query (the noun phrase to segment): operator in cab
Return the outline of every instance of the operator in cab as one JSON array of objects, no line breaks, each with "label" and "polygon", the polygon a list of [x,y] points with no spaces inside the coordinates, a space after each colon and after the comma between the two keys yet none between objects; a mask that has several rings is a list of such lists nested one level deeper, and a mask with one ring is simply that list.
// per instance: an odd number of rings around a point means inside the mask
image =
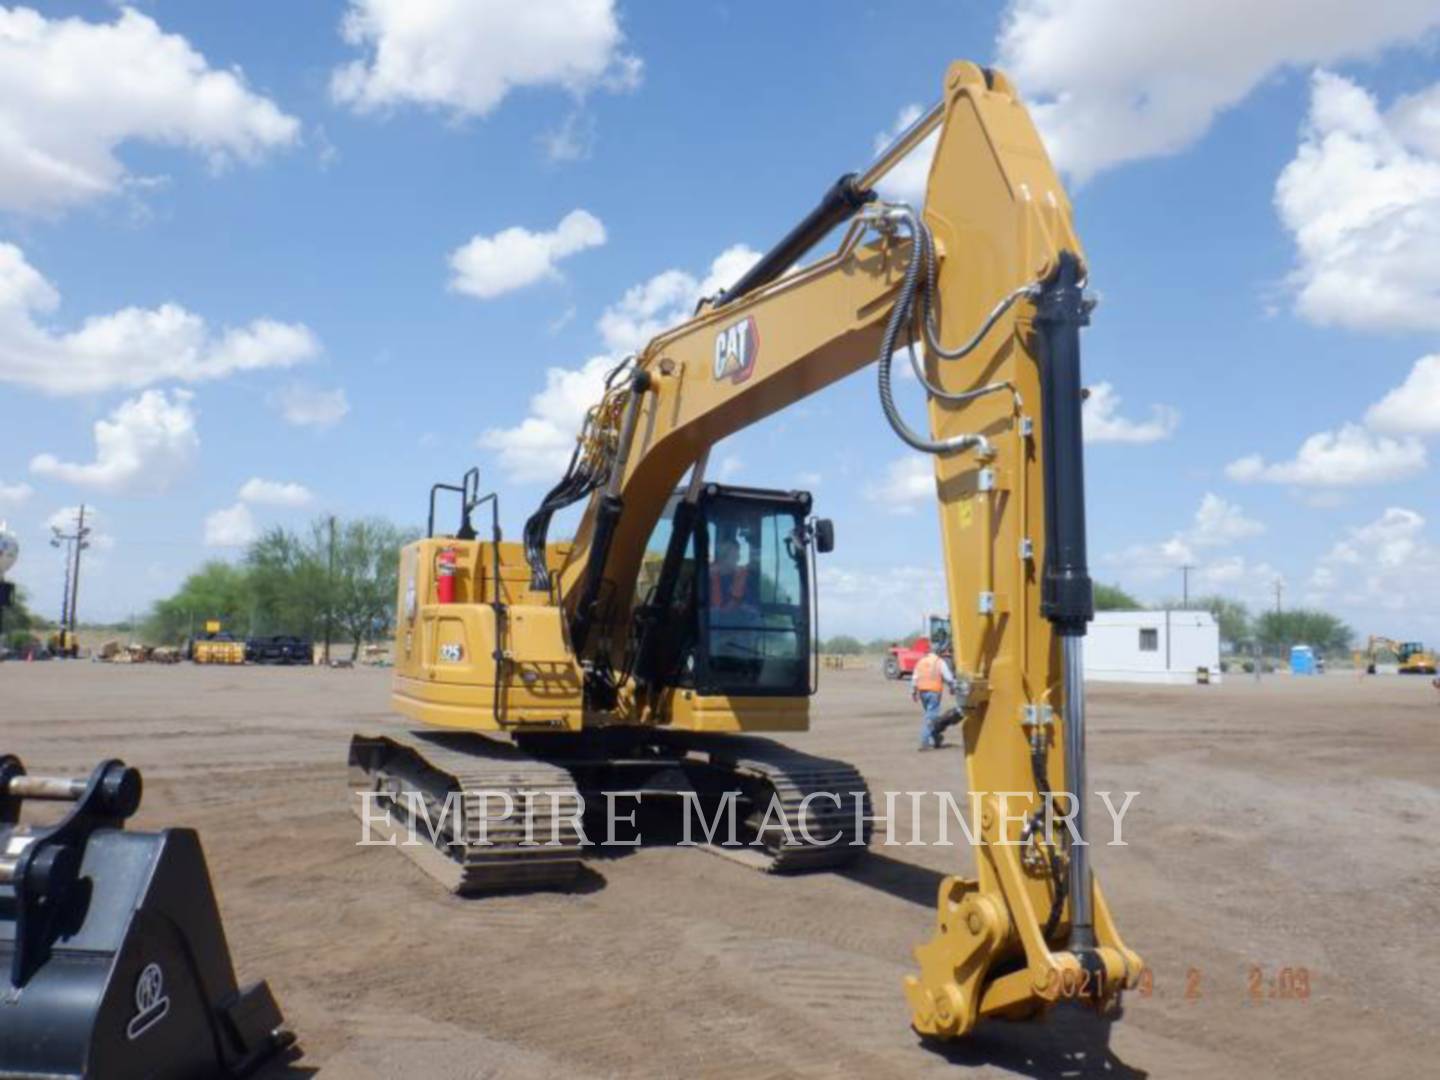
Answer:
[{"label": "operator in cab", "polygon": [[738,609],[746,602],[749,583],[749,568],[740,564],[740,548],[736,540],[721,540],[717,546],[716,557],[710,569],[710,602],[712,610],[727,611]]}]

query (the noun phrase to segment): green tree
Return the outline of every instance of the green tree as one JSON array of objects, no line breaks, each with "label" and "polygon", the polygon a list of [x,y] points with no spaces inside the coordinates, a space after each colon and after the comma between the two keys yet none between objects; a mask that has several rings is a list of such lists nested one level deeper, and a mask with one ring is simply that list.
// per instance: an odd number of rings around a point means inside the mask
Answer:
[{"label": "green tree", "polygon": [[35,615],[28,607],[28,595],[25,589],[16,584],[13,592],[11,604],[3,613],[3,624],[7,633],[26,631],[45,626],[45,620]]},{"label": "green tree", "polygon": [[1241,602],[1217,594],[1192,598],[1187,603],[1177,598],[1168,598],[1159,605],[1160,609],[1209,611],[1216,620],[1222,645],[1228,645],[1232,651],[1239,651],[1251,642],[1254,630],[1248,608]]},{"label": "green tree", "polygon": [[412,537],[390,522],[376,517],[350,520],[337,528],[330,591],[334,615],[338,625],[344,628],[353,643],[351,659],[357,659],[362,642],[388,635],[393,624],[398,585],[398,563],[400,550]]},{"label": "green tree", "polygon": [[143,625],[143,637],[152,643],[175,644],[192,635],[202,633],[206,620],[219,619],[227,631],[238,637],[247,635],[253,606],[249,574],[245,568],[221,561],[210,561],[184,580],[177,594],[157,602]]},{"label": "green tree", "polygon": [[249,633],[256,635],[288,634],[315,640],[323,635],[326,613],[331,602],[327,557],[328,542],[326,524],[323,519],[311,525],[306,537],[280,527],[269,529],[252,543],[246,554],[244,564],[248,577],[253,625]]},{"label": "green tree", "polygon": [[1243,602],[1213,594],[1193,601],[1191,606],[1208,611],[1216,618],[1221,641],[1229,646],[1232,651],[1238,651],[1252,639],[1251,613]]},{"label": "green tree", "polygon": [[1320,654],[1333,655],[1348,653],[1354,636],[1352,628],[1335,616],[1319,610],[1297,608],[1289,611],[1280,612],[1268,611],[1259,616],[1255,623],[1255,637],[1267,651],[1284,655],[1294,644],[1308,644]]},{"label": "green tree", "polygon": [[388,633],[393,621],[397,582],[399,550],[414,535],[381,518],[366,518],[335,522],[332,549],[331,518],[319,518],[303,531],[273,527],[252,543],[240,563],[210,562],[187,578],[176,595],[156,603],[145,623],[145,637],[155,643],[173,643],[185,638],[193,626],[198,634],[206,619],[219,619],[235,637],[284,634],[321,640],[328,624],[339,638],[353,641],[352,657],[357,656],[362,643]]},{"label": "green tree", "polygon": [[836,655],[859,655],[865,651],[865,645],[856,638],[849,635],[836,635],[822,642],[820,652]]},{"label": "green tree", "polygon": [[1123,610],[1134,610],[1144,608],[1142,604],[1119,586],[1096,582],[1093,587],[1095,610],[1100,611]]}]

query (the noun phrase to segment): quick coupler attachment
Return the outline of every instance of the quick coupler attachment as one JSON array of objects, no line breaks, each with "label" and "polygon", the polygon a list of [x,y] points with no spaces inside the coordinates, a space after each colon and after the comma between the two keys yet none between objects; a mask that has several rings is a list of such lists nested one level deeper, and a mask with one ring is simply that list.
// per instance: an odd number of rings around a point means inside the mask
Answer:
[{"label": "quick coupler attachment", "polygon": [[[29,776],[17,756],[0,755],[0,1077],[170,1078],[241,1077],[294,1044],[266,982],[238,987],[200,842],[193,829],[125,832],[124,823],[139,807],[143,785],[139,771],[113,759],[99,764],[86,780]],[[41,801],[71,803],[59,821],[46,825],[21,823],[24,804]]]}]

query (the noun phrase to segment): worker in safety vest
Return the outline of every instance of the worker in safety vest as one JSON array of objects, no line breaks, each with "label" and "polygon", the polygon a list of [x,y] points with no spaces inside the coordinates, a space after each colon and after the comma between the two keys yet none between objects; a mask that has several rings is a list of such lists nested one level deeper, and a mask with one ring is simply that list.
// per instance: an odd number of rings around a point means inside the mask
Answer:
[{"label": "worker in safety vest", "polygon": [[912,699],[921,702],[923,712],[919,750],[938,749],[943,743],[941,716],[942,691],[947,686],[953,694],[956,689],[956,680],[950,665],[940,653],[932,651],[920,658],[914,669],[912,677]]}]

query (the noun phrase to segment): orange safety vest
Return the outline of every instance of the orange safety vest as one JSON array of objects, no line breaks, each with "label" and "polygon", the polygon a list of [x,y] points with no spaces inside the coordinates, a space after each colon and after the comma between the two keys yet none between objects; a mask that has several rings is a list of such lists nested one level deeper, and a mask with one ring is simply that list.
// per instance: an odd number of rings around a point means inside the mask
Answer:
[{"label": "orange safety vest", "polygon": [[723,611],[732,610],[739,607],[745,599],[748,580],[748,568],[738,566],[729,573],[730,585],[728,590],[724,588],[724,576],[719,566],[711,566],[710,571],[710,607]]},{"label": "orange safety vest", "polygon": [[943,688],[943,678],[940,658],[935,653],[929,653],[919,659],[913,673],[913,683],[914,689],[920,692],[941,692]]}]

